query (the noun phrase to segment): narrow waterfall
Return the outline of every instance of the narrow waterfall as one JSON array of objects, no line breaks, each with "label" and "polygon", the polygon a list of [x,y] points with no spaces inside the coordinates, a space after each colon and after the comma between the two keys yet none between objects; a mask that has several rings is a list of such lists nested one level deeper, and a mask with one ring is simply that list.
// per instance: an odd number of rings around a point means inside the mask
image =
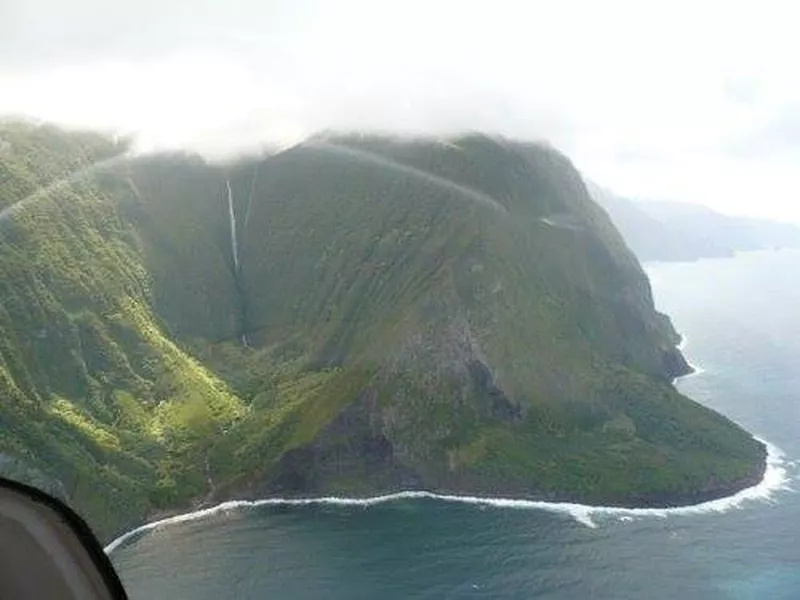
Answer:
[{"label": "narrow waterfall", "polygon": [[239,246],[237,236],[237,225],[232,191],[230,181],[226,179],[226,186],[231,236],[231,244],[234,270],[233,274],[234,282],[240,305],[240,325],[241,341],[244,347],[250,347],[250,345],[246,330],[247,326],[246,309],[246,302],[241,279],[241,271],[239,253]]},{"label": "narrow waterfall", "polygon": [[240,269],[239,263],[238,246],[236,222],[232,192],[229,180],[226,179],[227,198],[228,202],[231,237],[232,252],[234,267],[238,278],[238,274]]}]

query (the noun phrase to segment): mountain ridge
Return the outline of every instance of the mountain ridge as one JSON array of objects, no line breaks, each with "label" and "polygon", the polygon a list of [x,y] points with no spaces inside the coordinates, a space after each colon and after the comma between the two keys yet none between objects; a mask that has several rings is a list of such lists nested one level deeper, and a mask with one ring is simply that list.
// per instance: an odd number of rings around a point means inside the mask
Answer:
[{"label": "mountain ridge", "polygon": [[640,261],[689,261],[704,258],[717,258],[732,257],[736,252],[787,247],[792,248],[800,247],[800,226],[789,223],[749,217],[725,215],[702,205],[667,201],[635,201],[614,194],[594,184],[589,184],[589,188],[593,198],[606,210]]},{"label": "mountain ridge", "polygon": [[[745,487],[763,472],[764,447],[727,419],[677,394],[669,381],[687,370],[669,319],[655,311],[647,278],[604,212],[589,197],[579,174],[565,157],[548,147],[471,134],[441,142],[338,134],[275,154],[215,164],[184,154],[128,157],[87,179],[51,191],[0,225],[3,304],[0,308],[0,418],[7,426],[0,450],[63,482],[70,499],[106,537],[151,514],[214,499],[266,495],[368,494],[411,487],[471,493],[579,500],[599,504],[684,503]],[[91,154],[84,139],[67,138],[66,150],[95,163],[117,147],[109,140]],[[20,159],[11,134],[11,146],[0,159],[6,172],[27,174],[28,152]],[[27,189],[11,178],[0,187],[6,206]]]}]

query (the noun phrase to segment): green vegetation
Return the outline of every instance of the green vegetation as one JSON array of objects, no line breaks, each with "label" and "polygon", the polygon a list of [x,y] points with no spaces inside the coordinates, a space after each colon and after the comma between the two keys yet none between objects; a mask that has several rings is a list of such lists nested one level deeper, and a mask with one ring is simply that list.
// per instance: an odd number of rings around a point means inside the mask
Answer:
[{"label": "green vegetation", "polygon": [[[195,498],[207,491],[205,460],[211,440],[246,414],[246,407],[223,383],[168,337],[151,309],[152,283],[137,248],[137,233],[121,217],[114,201],[98,189],[99,174],[90,174],[56,186],[0,221],[0,452],[23,462],[31,473],[44,473],[61,483],[66,494],[104,536],[156,509]],[[19,158],[16,145],[27,126],[34,148],[46,147],[64,163],[80,170],[111,155],[112,146],[99,144],[96,136],[61,132],[16,124],[0,135],[11,142],[10,152],[0,158],[6,173],[19,173],[21,178],[35,180],[27,145]],[[0,196],[7,197],[7,190],[22,189],[16,179],[3,179]],[[38,157],[48,165],[50,153]],[[81,163],[73,162],[70,156],[81,156]]]},{"label": "green vegetation", "polygon": [[[225,497],[270,494],[365,493],[410,487],[626,504],[684,502],[730,492],[759,478],[764,448],[728,420],[679,395],[668,382],[685,368],[669,320],[655,312],[647,279],[602,210],[592,203],[574,167],[553,149],[470,134],[446,143],[362,137],[320,138],[271,157],[212,166],[193,156],[123,157],[124,148],[98,135],[13,123],[0,126],[7,147],[0,156],[0,206],[15,207],[0,215],[0,471],[62,492],[106,537],[152,513]],[[237,222],[239,270],[234,267],[227,199],[229,183]]]}]

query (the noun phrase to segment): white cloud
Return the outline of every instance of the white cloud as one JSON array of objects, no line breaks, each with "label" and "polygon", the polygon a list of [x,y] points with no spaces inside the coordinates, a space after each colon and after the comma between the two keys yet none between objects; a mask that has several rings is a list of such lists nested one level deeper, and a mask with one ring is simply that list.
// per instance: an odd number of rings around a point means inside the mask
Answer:
[{"label": "white cloud", "polygon": [[464,129],[484,129],[522,138],[548,137],[600,183],[628,194],[705,202],[723,210],[800,219],[800,209],[794,201],[800,191],[800,176],[790,158],[800,151],[790,136],[775,135],[787,115],[800,109],[800,73],[793,64],[800,45],[792,31],[796,18],[791,2],[614,1],[482,2],[409,0],[403,3],[290,1],[263,3],[252,0],[107,3],[96,0],[11,0],[19,2],[0,27],[0,111],[23,112],[64,122],[136,131],[146,146],[191,146],[205,151],[253,146],[265,140],[288,141],[322,128],[373,128],[412,132],[448,132]]}]

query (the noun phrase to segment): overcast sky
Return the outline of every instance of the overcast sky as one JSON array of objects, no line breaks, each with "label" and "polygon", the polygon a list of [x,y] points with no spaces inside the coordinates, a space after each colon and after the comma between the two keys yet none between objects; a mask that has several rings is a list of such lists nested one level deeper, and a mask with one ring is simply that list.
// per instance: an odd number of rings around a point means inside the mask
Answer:
[{"label": "overcast sky", "polygon": [[522,2],[335,0],[0,0],[0,111],[136,133],[144,147],[191,147],[208,153],[253,147],[264,141],[288,143],[322,128],[354,128],[444,134],[466,129],[490,131],[524,139],[546,138],[567,153],[587,176],[623,195],[704,203],[727,212],[770,216],[800,221],[800,39],[800,6],[767,0],[626,2],[559,0]]}]

